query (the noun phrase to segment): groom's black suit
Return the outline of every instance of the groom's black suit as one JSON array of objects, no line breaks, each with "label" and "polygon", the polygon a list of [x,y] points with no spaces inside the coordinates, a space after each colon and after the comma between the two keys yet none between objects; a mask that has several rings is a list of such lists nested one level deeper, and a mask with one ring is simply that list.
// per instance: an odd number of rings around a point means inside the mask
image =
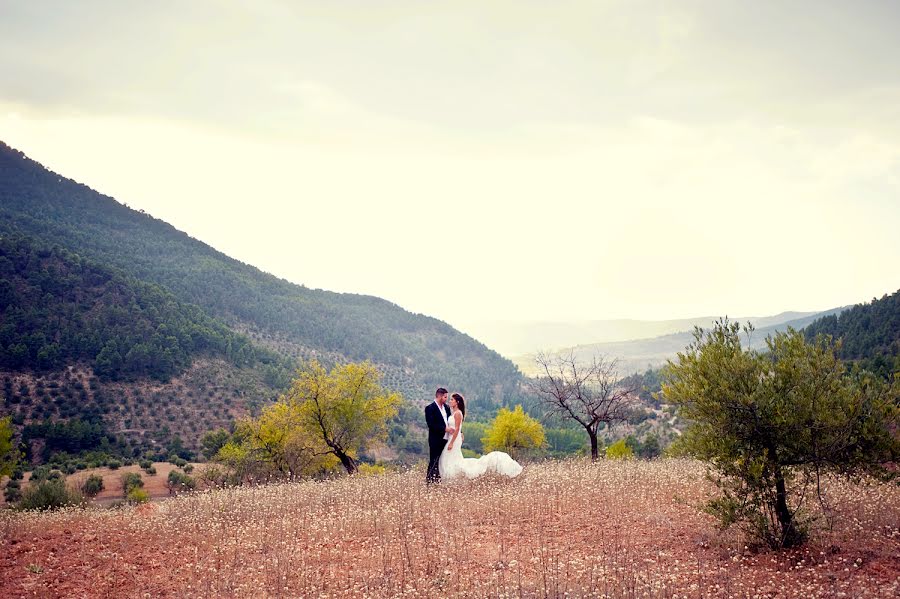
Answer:
[{"label": "groom's black suit", "polygon": [[442,408],[438,406],[436,402],[431,402],[426,406],[425,411],[426,423],[428,428],[429,462],[426,480],[428,482],[436,482],[440,480],[440,475],[438,466],[438,462],[442,452],[448,441],[444,438],[446,431],[446,423],[440,412],[441,408],[445,411],[448,421],[451,415],[449,407],[445,404]]}]

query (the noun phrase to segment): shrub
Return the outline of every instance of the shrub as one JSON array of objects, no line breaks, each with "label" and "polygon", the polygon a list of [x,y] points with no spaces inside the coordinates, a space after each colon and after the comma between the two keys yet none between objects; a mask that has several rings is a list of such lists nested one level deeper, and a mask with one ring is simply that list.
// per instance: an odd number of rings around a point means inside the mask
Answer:
[{"label": "shrub", "polygon": [[145,469],[146,474],[150,476],[155,476],[157,473],[156,467],[151,465],[151,466]]},{"label": "shrub", "polygon": [[194,490],[196,487],[196,483],[194,479],[188,475],[175,470],[171,470],[167,479],[167,485],[170,494],[174,494],[185,491]]},{"label": "shrub", "polygon": [[95,497],[104,489],[104,485],[102,477],[92,473],[84,482],[82,485],[81,490],[84,495],[91,498]]},{"label": "shrub", "polygon": [[182,467],[182,470],[186,473],[191,473],[194,469],[194,468],[193,464],[187,463]]},{"label": "shrub", "polygon": [[138,504],[148,502],[150,498],[148,493],[144,489],[138,488],[133,488],[128,492],[126,496],[126,500],[131,503]]},{"label": "shrub", "polygon": [[496,416],[487,429],[481,441],[485,452],[500,450],[511,454],[515,457],[521,455],[523,451],[534,450],[540,450],[545,444],[545,436],[544,429],[541,423],[524,412],[521,405],[517,405],[513,411],[503,408],[498,411]]},{"label": "shrub", "polygon": [[13,503],[21,499],[21,489],[19,481],[15,480],[10,480],[7,485],[4,491],[4,496],[5,500],[9,503]]},{"label": "shrub", "polygon": [[121,479],[125,494],[128,495],[131,490],[143,487],[144,483],[140,474],[131,472],[133,473],[129,473],[123,474]]},{"label": "shrub", "polygon": [[79,491],[69,488],[62,479],[45,481],[36,485],[32,485],[25,489],[18,504],[18,508],[24,510],[43,510],[56,509],[67,506],[80,505],[84,504],[84,497]]},{"label": "shrub", "polygon": [[607,459],[630,459],[634,458],[634,453],[630,447],[629,447],[624,439],[621,439],[606,448],[606,455]]},{"label": "shrub", "polygon": [[50,469],[47,465],[35,467],[32,473],[30,480],[31,483],[38,483],[42,482],[46,480],[50,472]]},{"label": "shrub", "polygon": [[120,468],[122,464],[119,460],[112,459],[107,462],[107,467],[112,470],[116,470]]},{"label": "shrub", "polygon": [[145,470],[151,468],[153,465],[151,461],[147,459],[143,459],[138,462],[140,463],[139,464],[140,468]]},{"label": "shrub", "polygon": [[358,474],[365,476],[374,476],[383,475],[386,473],[386,469],[384,465],[376,464],[360,463],[358,467]]},{"label": "shrub", "polygon": [[201,482],[207,487],[223,487],[227,479],[227,474],[223,469],[215,465],[206,466],[199,475]]}]

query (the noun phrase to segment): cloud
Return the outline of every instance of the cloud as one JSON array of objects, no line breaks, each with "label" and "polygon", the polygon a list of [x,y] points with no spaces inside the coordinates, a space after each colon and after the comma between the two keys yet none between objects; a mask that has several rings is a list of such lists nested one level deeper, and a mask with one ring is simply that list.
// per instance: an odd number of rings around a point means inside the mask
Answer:
[{"label": "cloud", "polygon": [[[115,3],[0,3],[0,137],[60,171],[169,221],[234,256],[306,285],[381,295],[414,310],[452,319],[652,317],[825,308],[886,291],[895,283],[877,264],[899,260],[898,153],[900,146],[900,77],[896,11],[882,6],[807,1],[767,5],[701,0],[664,4],[648,1],[531,3],[495,2],[298,3],[267,2]],[[455,293],[434,294],[430,276],[451,282]]]}]

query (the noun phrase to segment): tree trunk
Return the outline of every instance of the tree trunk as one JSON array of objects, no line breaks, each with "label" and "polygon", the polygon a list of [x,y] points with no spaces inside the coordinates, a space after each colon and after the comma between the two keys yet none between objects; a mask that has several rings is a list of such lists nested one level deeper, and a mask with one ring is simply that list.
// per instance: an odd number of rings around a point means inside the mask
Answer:
[{"label": "tree trunk", "polygon": [[776,489],[775,511],[781,528],[781,541],[783,547],[792,547],[802,542],[802,534],[797,530],[793,521],[793,516],[787,504],[787,497],[785,479],[780,465],[776,462],[773,467],[773,471],[775,479]]},{"label": "tree trunk", "polygon": [[597,433],[589,428],[586,428],[587,431],[590,438],[591,450],[591,457],[592,461],[596,461],[599,459],[599,455],[598,438]]},{"label": "tree trunk", "polygon": [[336,449],[334,452],[349,475],[357,472],[358,468],[356,461],[349,455],[342,451]]}]

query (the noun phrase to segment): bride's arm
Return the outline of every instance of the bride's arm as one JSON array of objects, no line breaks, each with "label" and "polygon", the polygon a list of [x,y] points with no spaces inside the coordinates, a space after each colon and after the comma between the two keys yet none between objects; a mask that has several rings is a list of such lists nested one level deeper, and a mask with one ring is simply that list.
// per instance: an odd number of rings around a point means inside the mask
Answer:
[{"label": "bride's arm", "polygon": [[460,412],[456,412],[454,415],[455,429],[451,438],[448,444],[448,449],[452,449],[453,445],[460,433],[460,427],[462,416]]}]

